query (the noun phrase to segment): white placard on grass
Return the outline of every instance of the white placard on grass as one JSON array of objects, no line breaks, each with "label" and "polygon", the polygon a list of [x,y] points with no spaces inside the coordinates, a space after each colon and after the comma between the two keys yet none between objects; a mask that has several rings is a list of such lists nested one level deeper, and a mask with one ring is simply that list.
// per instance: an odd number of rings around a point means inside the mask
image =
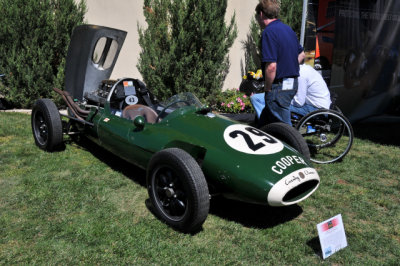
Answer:
[{"label": "white placard on grass", "polygon": [[322,253],[323,259],[324,259],[330,256],[341,249],[347,247],[347,242],[343,223],[341,214],[333,217],[317,225],[317,226]]}]

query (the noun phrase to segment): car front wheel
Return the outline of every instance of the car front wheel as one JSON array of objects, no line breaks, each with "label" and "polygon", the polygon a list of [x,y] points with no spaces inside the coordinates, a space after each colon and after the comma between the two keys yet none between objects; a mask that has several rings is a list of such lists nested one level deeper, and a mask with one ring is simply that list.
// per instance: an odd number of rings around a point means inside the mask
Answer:
[{"label": "car front wheel", "polygon": [[176,148],[171,148],[160,151],[153,156],[149,164],[147,174],[147,186],[150,199],[153,207],[153,211],[156,216],[167,224],[176,229],[183,232],[195,232],[201,227],[207,217],[209,210],[209,195],[208,186],[201,168],[192,156],[183,150]]}]

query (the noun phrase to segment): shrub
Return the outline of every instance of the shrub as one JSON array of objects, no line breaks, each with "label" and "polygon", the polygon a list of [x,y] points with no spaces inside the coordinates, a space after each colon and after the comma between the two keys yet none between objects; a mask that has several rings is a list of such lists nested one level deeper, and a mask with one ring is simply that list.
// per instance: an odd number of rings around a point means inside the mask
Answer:
[{"label": "shrub", "polygon": [[248,71],[254,71],[261,68],[261,28],[253,17],[251,20],[249,32],[247,35],[246,40],[241,42],[242,43],[242,47],[245,53],[245,57],[244,68],[242,66],[241,73],[243,77]]},{"label": "shrub", "polygon": [[302,10],[303,0],[282,0],[281,4],[280,19],[286,24],[290,26],[296,34],[299,39],[300,37],[301,28],[302,14]]},{"label": "shrub", "polygon": [[231,18],[230,23],[226,26],[225,19],[227,0],[216,1],[212,0],[184,0],[180,1],[168,0],[144,0],[144,15],[148,26],[146,30],[138,25],[139,41],[142,49],[137,67],[148,87],[150,87],[158,98],[165,99],[177,93],[187,91],[195,93],[197,97],[204,100],[208,96],[221,89],[229,68],[228,51],[237,35],[237,30],[235,22],[235,15]]},{"label": "shrub", "polygon": [[76,4],[74,0],[0,0],[0,8],[1,12],[0,21],[0,74],[4,73],[6,75],[0,84],[0,93],[15,107],[30,107],[37,98],[54,98],[56,94],[51,90],[54,86],[62,88],[64,83],[64,68],[66,55],[71,33],[75,26],[82,23],[86,8],[84,0]]}]

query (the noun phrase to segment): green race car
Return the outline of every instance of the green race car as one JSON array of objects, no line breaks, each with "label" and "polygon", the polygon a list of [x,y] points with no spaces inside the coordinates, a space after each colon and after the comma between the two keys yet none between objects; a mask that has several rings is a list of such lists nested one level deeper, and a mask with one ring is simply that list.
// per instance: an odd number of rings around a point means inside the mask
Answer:
[{"label": "green race car", "polygon": [[58,148],[63,141],[63,134],[79,133],[130,163],[147,170],[146,182],[153,213],[161,220],[176,229],[185,232],[192,232],[200,229],[208,214],[211,195],[217,194],[242,201],[273,206],[285,206],[295,204],[307,198],[318,188],[320,180],[318,174],[307,158],[307,151],[301,151],[306,145],[295,129],[285,124],[271,124],[261,129],[237,122],[217,114],[205,106],[191,93],[184,93],[176,95],[164,102],[159,102],[139,79],[127,78],[108,80],[127,32],[93,25],[82,25],[75,29],[72,36],[67,58],[65,91],[55,89],[64,99],[68,107],[68,113],[63,121],[55,104],[50,99],[39,99],[34,105],[31,118],[33,135],[36,143],[41,149],[52,151]]}]

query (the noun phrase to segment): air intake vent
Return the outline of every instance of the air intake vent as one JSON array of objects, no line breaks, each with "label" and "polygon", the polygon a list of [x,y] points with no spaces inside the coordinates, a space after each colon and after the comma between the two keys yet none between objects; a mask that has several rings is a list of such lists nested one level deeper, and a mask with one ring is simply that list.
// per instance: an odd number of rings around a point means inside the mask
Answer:
[{"label": "air intake vent", "polygon": [[319,182],[318,180],[310,180],[299,185],[292,189],[283,197],[282,201],[286,203],[297,201],[306,196],[318,186]]}]

